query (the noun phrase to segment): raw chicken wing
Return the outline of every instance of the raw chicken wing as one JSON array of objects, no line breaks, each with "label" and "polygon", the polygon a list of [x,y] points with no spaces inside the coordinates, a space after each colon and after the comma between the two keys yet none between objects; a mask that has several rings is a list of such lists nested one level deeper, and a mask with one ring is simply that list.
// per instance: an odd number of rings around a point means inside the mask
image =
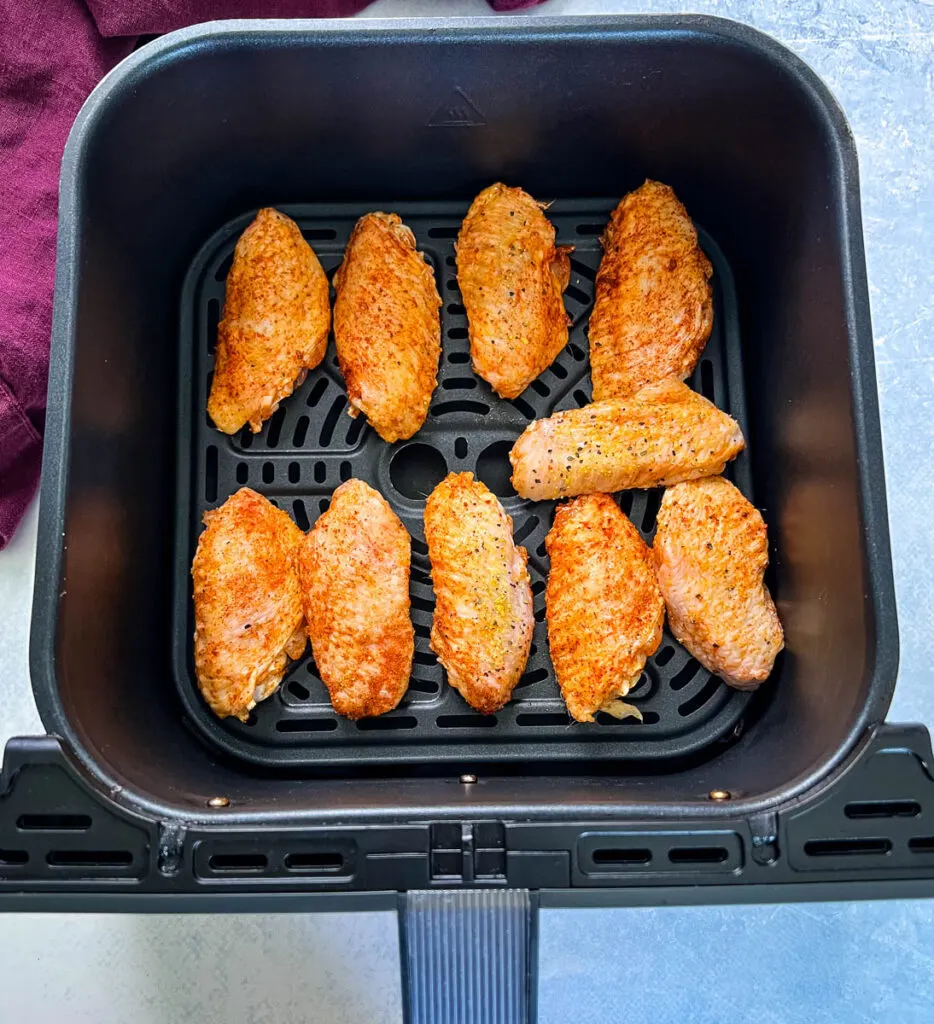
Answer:
[{"label": "raw chicken wing", "polygon": [[278,509],[262,496],[243,487],[218,509],[204,513],[205,530],[200,536],[192,567],[195,618],[194,657],[197,679],[205,700],[218,717],[234,716],[245,722],[253,706],[276,691],[285,671],[288,658],[299,658],[305,648],[297,559],[302,533],[286,513]]},{"label": "raw chicken wing", "polygon": [[238,240],[227,282],[223,316],[219,328],[213,380],[207,410],[217,427],[225,433],[234,434],[247,422],[256,433],[284,399],[324,357],[330,323],[330,313],[327,278],[317,258],[292,219],[268,207],[260,211]]},{"label": "raw chicken wing", "polygon": [[650,180],[625,197],[614,211],[603,238],[604,252],[596,281],[595,302],[588,328],[594,399],[626,398],[648,384],[669,378],[684,379],[691,374],[709,337],[713,318],[712,292],[709,281],[713,268],[699,247],[694,226],[671,187]]},{"label": "raw chicken wing", "polygon": [[571,716],[579,722],[593,721],[595,713],[602,710],[618,718],[642,714],[621,700],[639,680],[647,658],[656,651],[661,641],[665,607],[655,577],[651,554],[635,527],[608,494],[590,494],[559,506],[545,543],[551,565],[545,594],[550,652],[559,685]]},{"label": "raw chicken wing", "polygon": [[513,542],[512,522],[495,496],[470,473],[450,474],[431,493],[425,506],[425,531],[436,598],[430,645],[447,672],[448,680],[474,709],[488,715],[504,707],[525,668],[532,640],[533,622],[532,598],[526,550]]},{"label": "raw chicken wing", "polygon": [[351,479],[336,488],[330,504],[301,545],[300,570],[304,611],[316,665],[337,712],[352,719],[382,714],[396,707],[407,690],[414,650],[414,632],[409,613],[410,538],[405,528],[382,495],[361,480]]},{"label": "raw chicken wing", "polygon": [[668,610],[669,624],[674,635],[700,663],[732,686],[742,689],[754,689],[769,676],[776,656],[783,646],[783,632],[773,600],[762,579],[768,563],[766,527],[759,511],[726,479],[714,477],[679,484],[666,490],[657,518],[658,527],[653,547],[658,579]]},{"label": "raw chicken wing", "polygon": [[716,474],[746,445],[737,422],[679,381],[671,380],[645,388],[630,399],[613,399],[562,412],[529,424],[510,452],[513,486],[522,497],[537,500],[597,492],[612,492],[632,488],[646,488]]},{"label": "raw chicken wing", "polygon": [[396,215],[377,212],[363,216],[355,226],[341,266],[334,280],[336,291],[334,322],[337,352],[353,416],[362,411],[380,436],[388,442],[409,438],[423,425],[436,383],[441,346],[440,335],[439,298],[432,269],[415,246],[414,234]]},{"label": "raw chicken wing", "polygon": [[550,365],[568,341],[568,319],[561,296],[569,281],[569,248],[555,248],[555,230],[542,211],[544,207],[521,189],[494,184],[479,194],[471,206],[461,228],[457,244],[458,281],[467,313],[473,369],[503,398],[515,398]]}]

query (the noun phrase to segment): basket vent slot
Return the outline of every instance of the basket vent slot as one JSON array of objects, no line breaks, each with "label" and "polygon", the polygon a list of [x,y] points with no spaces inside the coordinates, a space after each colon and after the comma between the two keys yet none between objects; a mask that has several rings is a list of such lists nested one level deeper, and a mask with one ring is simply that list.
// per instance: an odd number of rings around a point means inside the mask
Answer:
[{"label": "basket vent slot", "polygon": [[593,851],[592,858],[594,864],[618,867],[649,864],[652,860],[652,853],[649,849],[639,848],[598,848]]},{"label": "basket vent slot", "polygon": [[335,718],[284,718],[276,722],[276,731],[284,733],[305,733],[333,731],[339,726]]},{"label": "basket vent slot", "polygon": [[92,822],[90,815],[80,814],[23,814],[17,820],[17,827],[22,830],[51,831],[84,831],[90,829]]},{"label": "basket vent slot", "polygon": [[806,855],[811,857],[834,856],[870,855],[884,855],[890,853],[892,849],[892,841],[886,838],[845,838],[839,839],[811,840],[804,844],[804,851]]},{"label": "basket vent slot", "polygon": [[845,805],[845,815],[852,819],[906,817],[917,817],[921,811],[921,807],[916,801],[906,800],[897,800],[895,801],[867,801],[851,802]]},{"label": "basket vent slot", "polygon": [[729,851],[723,846],[695,846],[693,847],[676,847],[668,850],[668,860],[673,864],[685,865],[690,864],[717,864],[726,862],[729,856]]},{"label": "basket vent slot", "polygon": [[132,866],[133,858],[131,851],[109,850],[97,850],[67,849],[65,850],[54,850],[48,853],[46,860],[50,866],[59,867],[78,867],[82,868],[105,867],[127,867]]},{"label": "basket vent slot", "polygon": [[323,873],[340,871],[344,866],[344,857],[338,852],[319,851],[321,852],[299,852],[288,854],[284,860],[285,867],[290,871],[310,873]]},{"label": "basket vent slot", "polygon": [[220,873],[252,873],[265,871],[268,865],[268,857],[261,853],[229,853],[227,854],[215,854],[210,857],[208,864],[211,870]]}]

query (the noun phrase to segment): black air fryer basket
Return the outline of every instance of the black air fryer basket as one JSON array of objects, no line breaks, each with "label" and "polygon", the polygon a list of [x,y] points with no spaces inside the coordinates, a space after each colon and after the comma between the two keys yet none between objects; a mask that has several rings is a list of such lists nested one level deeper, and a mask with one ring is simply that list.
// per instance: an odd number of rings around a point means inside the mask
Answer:
[{"label": "black air fryer basket", "polygon": [[[408,907],[407,957],[427,948],[439,892],[466,916],[489,906],[525,922],[512,939],[526,943],[528,906],[844,897],[931,891],[934,878],[934,787],[927,731],[883,724],[896,678],[897,636],[854,143],[839,108],[814,74],[786,50],[751,30],[717,19],[665,17],[511,22],[227,22],[174,33],[139,50],[98,86],[73,127],[63,163],[55,321],[31,653],[33,689],[48,735],[7,745],[0,802],[0,902],[6,907],[98,908]],[[613,204],[648,176],[671,184],[690,211],[715,270],[715,330],[691,384],[739,420],[750,445],[728,472],[764,512],[772,545],[770,577],[788,643],[768,684],[753,696],[731,690],[703,670],[667,635],[633,694],[645,721],[570,723],[555,686],[542,622],[546,535],[554,504],[521,502],[509,488],[505,451],[530,419],[589,401],[586,329],[602,230]],[[310,658],[293,665],[280,690],[244,723],[214,719],[193,686],[189,568],[202,514],[245,483],[268,496],[307,529],[347,477],[362,476],[385,494],[414,536],[412,590],[417,649],[410,693],[394,713],[354,723],[334,716]],[[355,218],[372,208],[399,211],[432,263],[444,303],[442,372],[425,427],[410,441],[386,446],[361,419],[351,420],[333,351],[257,435],[221,436],[206,420],[205,403],[226,274],[237,235],[263,204],[294,216],[330,274],[337,265]],[[447,470],[473,470],[500,495],[530,556],[536,617],[533,654],[511,704],[495,716],[478,716],[447,685],[427,643],[433,602],[421,524],[425,495]],[[452,243],[471,197],[498,179],[548,201],[560,242],[575,245],[567,303],[573,322],[568,349],[517,401],[500,401],[471,371]],[[649,539],[660,494],[634,491],[620,500]]]}]

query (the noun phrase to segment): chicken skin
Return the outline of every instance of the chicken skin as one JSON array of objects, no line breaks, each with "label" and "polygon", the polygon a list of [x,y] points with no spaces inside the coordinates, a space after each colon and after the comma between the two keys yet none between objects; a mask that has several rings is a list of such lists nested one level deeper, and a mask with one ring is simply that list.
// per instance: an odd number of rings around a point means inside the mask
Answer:
[{"label": "chicken skin", "polygon": [[432,269],[415,246],[415,236],[397,215],[378,212],[364,215],[355,226],[342,263],[334,279],[336,294],[334,324],[337,352],[353,416],[362,411],[379,435],[388,442],[409,438],[423,425],[436,383],[441,348],[439,308],[441,304]]},{"label": "chicken skin", "polygon": [[665,491],[657,519],[658,526],[653,549],[659,584],[667,606],[670,627],[675,637],[703,666],[737,689],[755,689],[771,672],[775,658],[783,646],[783,632],[773,600],[762,579],[768,563],[766,526],[759,511],[728,481],[719,476],[677,484]]},{"label": "chicken skin", "polygon": [[335,489],[331,503],[302,542],[299,561],[304,613],[315,662],[337,712],[351,719],[379,715],[396,708],[408,688],[414,650],[414,631],[410,616],[409,578],[411,541],[405,527],[383,497],[363,481],[352,478]]},{"label": "chicken skin", "polygon": [[220,717],[233,716],[245,722],[254,705],[274,693],[282,679],[289,658],[300,658],[305,648],[297,558],[303,534],[286,513],[249,488],[241,488],[218,509],[204,513],[205,530],[200,536],[192,567],[195,618],[194,655],[196,674],[201,692],[214,713]]},{"label": "chicken skin", "polygon": [[550,653],[558,682],[570,715],[579,722],[591,722],[599,710],[620,718],[630,715],[642,718],[636,707],[621,700],[639,680],[647,658],[655,653],[661,641],[664,621],[664,604],[656,580],[651,554],[635,527],[608,494],[589,494],[559,506],[545,543],[551,561],[545,596]]},{"label": "chicken skin", "polygon": [[425,531],[436,598],[430,645],[447,672],[448,680],[472,707],[484,714],[495,713],[507,703],[528,659],[533,629],[533,605],[526,550],[513,542],[512,521],[494,495],[470,473],[449,474],[431,493],[425,506]]},{"label": "chicken skin", "polygon": [[520,188],[510,188],[498,182],[477,195],[463,223],[456,245],[458,280],[467,314],[472,363],[475,373],[488,382],[502,398],[514,399],[552,363],[568,341],[568,319],[561,296],[570,279],[569,248],[555,248],[555,229],[545,217],[542,206]]},{"label": "chicken skin", "polygon": [[671,187],[647,180],[640,188],[624,197],[612,214],[603,239],[604,253],[596,280],[595,301],[589,325],[590,356],[594,401],[628,397],[648,384],[671,378],[682,380],[691,374],[709,337],[713,319],[712,293],[709,280],[713,269],[698,245],[696,230]]},{"label": "chicken skin", "polygon": [[541,500],[598,492],[611,492],[633,488],[647,488],[719,473],[746,445],[739,426],[733,419],[679,381],[671,380],[646,387],[630,398],[609,400],[562,412],[530,424],[517,440],[509,455],[513,469],[512,482],[517,493],[526,499]]},{"label": "chicken skin", "polygon": [[269,207],[260,211],[238,240],[227,282],[223,317],[219,325],[213,382],[208,401],[208,413],[219,430],[232,435],[247,423],[256,433],[284,399],[324,357],[330,324],[328,280],[317,258],[293,220]]}]

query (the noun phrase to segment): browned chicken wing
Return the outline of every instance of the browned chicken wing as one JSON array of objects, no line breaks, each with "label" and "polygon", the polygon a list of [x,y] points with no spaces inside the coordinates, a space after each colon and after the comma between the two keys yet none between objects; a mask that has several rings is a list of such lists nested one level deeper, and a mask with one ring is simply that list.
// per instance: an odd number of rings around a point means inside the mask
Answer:
[{"label": "browned chicken wing", "polygon": [[430,645],[447,672],[449,681],[473,708],[485,714],[491,714],[505,705],[525,668],[532,640],[533,622],[532,598],[526,550],[513,542],[512,522],[495,496],[470,473],[450,474],[431,493],[425,506],[425,531],[436,598]]},{"label": "browned chicken wing", "polygon": [[644,388],[631,398],[609,400],[562,412],[529,424],[510,452],[513,486],[523,498],[539,500],[597,492],[611,492],[632,488],[646,488],[716,474],[743,449],[745,444],[740,428],[733,419],[679,381],[671,380]]},{"label": "browned chicken wing", "polygon": [[353,415],[363,412],[378,434],[387,442],[409,438],[423,425],[436,383],[441,346],[439,308],[441,303],[431,267],[417,250],[414,235],[397,215],[378,212],[363,216],[355,226],[341,266],[334,280],[336,291],[334,323],[337,352]]},{"label": "browned chicken wing", "polygon": [[220,717],[234,716],[245,722],[253,706],[276,691],[285,671],[288,658],[300,658],[305,648],[297,559],[302,533],[287,514],[250,489],[242,488],[218,509],[204,513],[206,528],[200,536],[192,567],[195,619],[194,658],[199,687],[211,709]]},{"label": "browned chicken wing", "polygon": [[651,554],[635,527],[608,494],[590,494],[559,506],[545,545],[551,561],[546,597],[549,648],[557,679],[571,716],[579,722],[589,722],[600,709],[620,719],[629,715],[641,716],[636,708],[621,701],[639,679],[647,658],[658,649],[663,631],[664,605],[655,577]]},{"label": "browned chicken wing", "polygon": [[569,281],[569,248],[555,248],[555,230],[542,211],[544,207],[520,188],[510,188],[498,182],[477,195],[463,223],[457,243],[458,281],[467,313],[473,371],[488,382],[501,397],[509,399],[516,397],[552,363],[568,341],[568,319],[561,296]]},{"label": "browned chicken wing", "polygon": [[321,677],[328,688],[335,710],[351,719],[379,715],[395,708],[407,690],[414,650],[414,632],[409,612],[410,538],[405,528],[382,495],[361,480],[350,479],[335,490],[328,510],[319,518],[301,545],[300,566],[303,604],[312,651]]},{"label": "browned chicken wing", "polygon": [[256,433],[300,381],[324,358],[330,324],[330,313],[327,278],[316,256],[293,220],[271,208],[261,210],[238,240],[227,282],[223,317],[219,325],[214,374],[207,410],[216,426],[225,433],[234,434],[247,422]]},{"label": "browned chicken wing", "polygon": [[653,548],[659,583],[668,609],[669,623],[673,634],[700,663],[734,687],[752,690],[770,675],[775,658],[783,646],[783,632],[773,600],[762,579],[768,563],[766,527],[759,511],[729,482],[719,476],[678,484],[665,492],[657,519],[658,526]]},{"label": "browned chicken wing", "polygon": [[694,226],[671,187],[648,180],[641,187],[624,198],[612,214],[603,239],[604,253],[596,281],[595,302],[589,325],[590,356],[594,401],[627,397],[649,384],[670,378],[684,379],[691,374],[709,337],[713,318],[712,292],[709,281],[713,268],[699,247]]}]

